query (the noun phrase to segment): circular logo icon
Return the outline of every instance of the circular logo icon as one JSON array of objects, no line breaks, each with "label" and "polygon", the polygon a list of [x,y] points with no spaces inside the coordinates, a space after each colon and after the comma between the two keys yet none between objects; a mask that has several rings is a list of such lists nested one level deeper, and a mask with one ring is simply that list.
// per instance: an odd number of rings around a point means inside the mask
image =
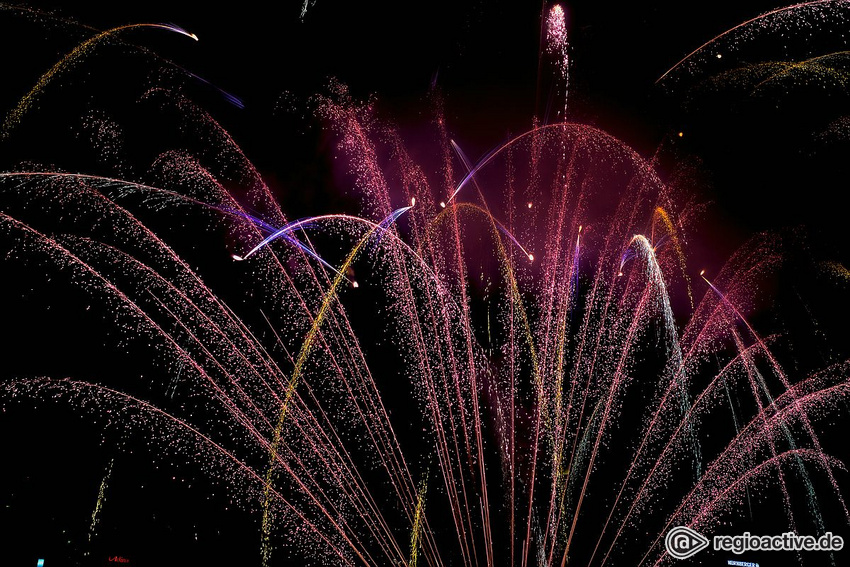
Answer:
[{"label": "circular logo icon", "polygon": [[686,559],[694,555],[705,548],[709,545],[709,540],[698,532],[685,526],[677,526],[668,532],[665,538],[665,547],[668,553],[676,559]]}]

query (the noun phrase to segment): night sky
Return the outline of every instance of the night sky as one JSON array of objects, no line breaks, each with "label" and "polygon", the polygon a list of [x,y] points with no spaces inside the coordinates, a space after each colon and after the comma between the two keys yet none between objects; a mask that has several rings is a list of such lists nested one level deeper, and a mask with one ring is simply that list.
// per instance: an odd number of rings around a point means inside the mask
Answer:
[{"label": "night sky", "polygon": [[[134,39],[246,101],[243,112],[211,104],[210,108],[262,170],[279,175],[294,144],[275,117],[284,91],[304,97],[321,90],[331,76],[350,86],[355,96],[377,95],[387,115],[402,123],[417,120],[428,107],[422,102],[434,78],[446,95],[448,114],[471,156],[484,153],[511,133],[523,132],[538,106],[539,9],[520,2],[435,2],[407,4],[316,2],[301,22],[296,5],[279,17],[266,15],[260,4],[243,3],[219,13],[197,5],[156,1],[103,8],[84,3],[38,3],[33,5],[101,29],[132,22],[171,22],[200,36],[198,44],[167,33],[135,33]],[[616,135],[645,155],[651,155],[666,134],[683,129],[682,150],[703,162],[704,178],[711,190],[704,198],[714,201],[730,226],[745,229],[731,238],[737,245],[750,231],[802,224],[830,239],[841,232],[834,228],[840,216],[833,207],[823,207],[838,191],[842,165],[836,155],[814,156],[812,137],[841,114],[847,101],[831,93],[803,92],[796,106],[793,93],[780,109],[767,100],[747,103],[726,99],[707,107],[685,110],[680,107],[688,86],[666,90],[653,85],[657,78],[683,56],[708,39],[742,21],[779,6],[768,2],[716,2],[696,6],[673,2],[629,3],[571,2],[567,8],[571,48],[571,111],[574,120],[594,124]],[[13,70],[2,97],[12,101],[65,47],[46,44],[37,33],[25,38],[8,33],[3,45],[18,52],[16,59],[5,64]],[[764,60],[770,53],[792,60],[847,48],[841,30],[831,29],[813,38],[789,35],[777,41],[761,40],[724,65]],[[846,255],[846,246],[832,241],[836,254]]]},{"label": "night sky", "polygon": [[[332,76],[347,84],[357,98],[376,94],[386,115],[403,124],[418,121],[429,108],[423,101],[433,80],[446,96],[447,114],[470,156],[481,155],[513,133],[524,131],[538,107],[539,10],[518,2],[433,2],[411,5],[317,2],[301,22],[297,5],[277,18],[268,16],[259,4],[244,3],[219,13],[193,4],[155,1],[103,8],[84,3],[36,3],[30,5],[100,29],[133,22],[167,22],[179,25],[202,38],[198,44],[168,33],[135,32],[133,39],[246,101],[243,111],[207,99],[209,109],[226,126],[258,167],[272,176],[290,169],[286,158],[298,149],[281,120],[281,98],[284,92],[303,98],[321,90]],[[602,127],[645,155],[652,155],[665,135],[681,130],[687,134],[679,143],[684,154],[700,160],[707,199],[735,233],[725,248],[738,245],[751,231],[801,225],[824,236],[836,254],[845,259],[847,246],[835,241],[840,216],[835,207],[824,206],[839,192],[843,165],[838,154],[817,155],[816,135],[843,113],[847,100],[833,93],[807,91],[787,93],[781,106],[774,100],[741,101],[722,97],[710,104],[682,109],[688,83],[666,90],[653,82],[689,51],[734,25],[780,5],[774,2],[722,2],[693,6],[675,2],[628,3],[572,2],[567,8],[571,48],[570,93],[572,119]],[[4,36],[4,48],[17,50],[15,59],[8,61],[3,101],[14,101],[67,47],[54,32],[21,36],[14,33]],[[790,35],[753,42],[718,70],[770,58],[795,60],[847,48],[843,30],[831,28],[813,37]]]},{"label": "night sky", "polygon": [[[429,119],[427,95],[433,83],[442,91],[451,132],[473,159],[528,128],[541,106],[538,84],[541,3],[475,0],[404,3],[317,0],[301,21],[299,1],[274,5],[246,0],[222,5],[154,0],[134,3],[36,2],[27,5],[100,30],[135,22],[168,22],[198,35],[199,42],[159,30],[137,30],[124,36],[126,42],[143,46],[242,99],[245,108],[236,108],[204,82],[187,80],[187,91],[230,132],[294,217],[340,211],[357,213],[357,204],[334,190],[328,150],[315,123],[287,111],[337,78],[359,99],[375,95],[381,114],[413,134]],[[571,49],[569,109],[573,120],[603,128],[649,158],[663,144],[662,177],[688,172],[694,194],[708,205],[692,241],[692,258],[713,273],[749,237],[762,230],[779,231],[789,243],[789,266],[799,271],[779,286],[781,301],[792,304],[789,326],[808,324],[806,312],[823,318],[818,337],[801,343],[801,366],[815,364],[827,342],[837,354],[848,354],[846,290],[820,296],[804,274],[814,259],[850,263],[846,229],[850,133],[824,143],[827,127],[850,113],[850,90],[803,84],[748,98],[731,89],[706,94],[698,89],[699,75],[664,87],[654,83],[671,66],[702,43],[738,23],[779,6],[776,2],[607,2],[576,0],[566,5]],[[113,478],[132,478],[108,495],[102,532],[86,560],[95,565],[115,565],[107,557],[129,557],[132,565],[259,565],[257,519],[226,498],[215,498],[201,471],[153,462],[142,451],[116,448],[143,445],[79,417],[69,406],[53,402],[35,412],[25,406],[9,406],[0,418],[5,480],[0,491],[1,542],[12,545],[11,557],[0,551],[0,566],[35,565],[36,557],[54,557],[45,567],[65,565],[84,548],[99,483],[112,460]],[[95,324],[80,320],[84,338],[68,338],[68,322],[79,315],[72,305],[86,301],[72,294],[50,306],[27,289],[51,293],[34,274],[3,283],[4,348],[2,377],[112,372],[106,361],[94,370],[76,342],[108,343]],[[5,170],[31,160],[70,169],[90,158],[80,154],[64,125],[51,131],[51,112],[72,116],[87,105],[85,88],[115,88],[115,106],[123,104],[122,91],[149,79],[118,68],[120,53],[90,65],[91,78],[70,80],[43,102],[46,110],[21,125],[19,138],[0,142],[0,162]],[[0,48],[3,52],[0,109],[2,116],[60,56],[94,32],[69,24],[44,24],[0,10]],[[806,36],[771,37],[745,46],[710,72],[771,58],[796,60],[845,49],[850,27]],[[104,346],[103,361],[121,359],[121,346]],[[132,370],[132,388],[141,389],[144,362]],[[801,307],[794,294],[816,297]]]}]

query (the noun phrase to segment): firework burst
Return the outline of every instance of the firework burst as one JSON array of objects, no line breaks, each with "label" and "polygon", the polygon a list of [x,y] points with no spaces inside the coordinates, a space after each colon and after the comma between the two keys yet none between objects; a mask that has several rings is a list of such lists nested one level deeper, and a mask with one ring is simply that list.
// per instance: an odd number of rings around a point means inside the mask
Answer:
[{"label": "firework burst", "polygon": [[[137,99],[181,116],[181,134],[198,136],[201,149],[158,150],[146,173],[112,176],[23,163],[0,174],[0,230],[9,277],[32,270],[83,294],[103,315],[113,341],[146,363],[145,388],[114,378],[8,377],[1,383],[3,404],[55,401],[77,409],[109,430],[143,431],[157,459],[192,462],[257,519],[257,548],[244,551],[267,566],[292,558],[331,565],[649,565],[670,563],[663,537],[674,525],[723,534],[762,502],[791,530],[841,531],[850,519],[840,484],[844,464],[826,452],[821,424],[846,404],[848,362],[836,361],[811,374],[786,367],[784,337],[757,330],[762,287],[783,263],[779,237],[759,235],[733,255],[721,271],[707,275],[688,263],[688,236],[695,208],[659,173],[658,164],[598,127],[566,121],[569,54],[565,11],[559,4],[543,12],[543,56],[554,61],[557,120],[545,120],[473,161],[451,137],[439,94],[433,92],[435,162],[419,162],[397,128],[376,116],[374,101],[359,102],[337,81],[308,104],[333,141],[344,181],[359,198],[359,213],[326,213],[291,219],[261,175],[221,125],[182,94],[157,83]],[[3,139],[14,140],[34,102],[121,30],[155,26],[198,39],[176,27],[138,23],[97,33],[58,62],[6,116]],[[811,2],[765,14],[716,37],[660,77],[664,85],[728,39],[766,21],[826,9],[826,2]],[[120,463],[111,456],[95,484],[97,500],[84,525],[89,546],[108,520],[109,492],[123,481]],[[95,112],[82,125],[104,131],[90,140],[110,143],[101,160],[114,163],[125,135],[116,121]],[[823,60],[759,69],[760,86]],[[822,267],[846,286],[846,268],[831,262]]]}]

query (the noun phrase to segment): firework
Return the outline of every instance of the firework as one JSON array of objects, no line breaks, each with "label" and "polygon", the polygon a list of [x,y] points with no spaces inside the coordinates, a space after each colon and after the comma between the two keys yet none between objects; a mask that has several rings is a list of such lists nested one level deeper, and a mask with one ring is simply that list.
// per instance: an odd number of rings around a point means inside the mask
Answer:
[{"label": "firework", "polygon": [[[38,268],[105,311],[112,338],[150,366],[147,390],[115,379],[9,377],[0,388],[2,403],[55,400],[115,429],[143,431],[155,459],[196,463],[238,505],[255,513],[258,545],[244,554],[267,566],[286,559],[338,565],[639,565],[672,563],[661,542],[672,527],[682,525],[710,533],[736,522],[768,494],[790,529],[838,530],[850,517],[839,482],[843,464],[827,452],[820,421],[841,411],[848,395],[847,362],[831,362],[818,372],[798,372],[785,363],[781,337],[758,331],[759,286],[770,281],[783,259],[775,236],[755,236],[712,278],[690,266],[688,230],[693,209],[659,173],[658,164],[598,127],[567,121],[569,50],[565,10],[559,4],[543,11],[542,55],[554,60],[557,120],[537,122],[472,163],[453,137],[435,92],[436,164],[416,161],[398,129],[375,115],[374,101],[358,102],[338,81],[308,102],[334,147],[360,211],[289,216],[259,172],[220,124],[183,94],[161,85],[143,89],[139,102],[156,102],[181,116],[181,134],[200,137],[199,149],[161,150],[144,175],[126,178],[27,165],[0,173],[0,230],[9,264],[24,272]],[[14,139],[21,118],[42,89],[95,47],[124,29],[154,26],[198,39],[176,26],[137,24],[107,30],[80,45],[53,67],[8,115],[3,136]],[[828,7],[823,1],[776,10],[731,29],[685,58],[658,81],[698,64],[697,55],[766,20]],[[108,522],[109,494],[125,477],[110,456],[87,527],[88,547]],[[759,87],[795,71],[795,64],[757,70]],[[833,261],[819,268],[846,285],[847,269]],[[95,119],[113,141],[121,138],[116,121]],[[801,66],[822,65],[823,59],[807,59]]]}]

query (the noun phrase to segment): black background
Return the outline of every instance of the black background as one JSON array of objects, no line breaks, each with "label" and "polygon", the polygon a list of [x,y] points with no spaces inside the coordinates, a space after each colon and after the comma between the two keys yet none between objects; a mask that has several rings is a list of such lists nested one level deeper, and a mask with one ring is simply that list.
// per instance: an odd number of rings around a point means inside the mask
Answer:
[{"label": "black background", "polygon": [[[425,96],[434,79],[446,96],[447,121],[469,156],[478,156],[513,134],[526,130],[538,108],[537,76],[542,4],[483,0],[400,3],[317,0],[301,22],[299,2],[275,4],[243,1],[222,5],[152,1],[137,3],[40,2],[29,5],[101,29],[134,22],[172,22],[199,36],[200,42],[155,30],[134,32],[132,42],[149,48],[244,100],[244,110],[200,89],[210,111],[228,129],[296,217],[352,207],[343,197],[290,192],[288,186],[323,173],[327,156],[318,151],[316,134],[281,117],[281,94],[286,91],[303,98],[322,89],[331,76],[350,86],[356,98],[377,94],[383,112],[405,126],[428,120]],[[567,8],[571,44],[570,117],[608,130],[647,157],[663,142],[675,145],[674,152],[696,165],[697,193],[711,205],[693,245],[697,258],[711,271],[751,234],[763,230],[791,231],[802,244],[800,255],[848,263],[850,250],[846,237],[847,141],[821,149],[815,135],[850,109],[847,95],[803,91],[743,103],[733,97],[686,109],[681,106],[687,85],[664,90],[654,81],[685,54],[729,27],[778,6],[773,2],[629,2],[573,1]],[[116,440],[58,403],[35,415],[21,408],[8,408],[2,418],[4,468],[15,469],[2,491],[2,520],[19,544],[7,564],[35,565],[35,554],[53,556],[52,567],[84,547],[91,508]],[[143,454],[124,452],[114,462],[113,478],[136,479],[139,486],[107,497],[108,505],[122,508],[122,524],[107,526],[91,561],[122,554],[137,564],[258,564],[258,520],[224,498],[211,497],[197,470],[151,474],[164,463],[152,463]],[[76,35],[16,28],[16,18],[2,13],[2,109],[10,109],[48,67],[75,44]],[[8,336],[5,376],[37,373],[70,375],[87,364],[40,350]],[[780,48],[790,59],[842,49],[845,41],[841,30],[812,40],[789,37]],[[4,326],[4,332],[38,338],[41,347],[63,341],[49,323],[62,320],[55,312]],[[847,344],[848,335],[839,317],[847,312],[846,298],[823,328],[833,342]],[[28,142],[5,147],[4,166],[26,158]],[[8,317],[21,316],[7,307]],[[23,289],[33,281],[13,284]]]}]

